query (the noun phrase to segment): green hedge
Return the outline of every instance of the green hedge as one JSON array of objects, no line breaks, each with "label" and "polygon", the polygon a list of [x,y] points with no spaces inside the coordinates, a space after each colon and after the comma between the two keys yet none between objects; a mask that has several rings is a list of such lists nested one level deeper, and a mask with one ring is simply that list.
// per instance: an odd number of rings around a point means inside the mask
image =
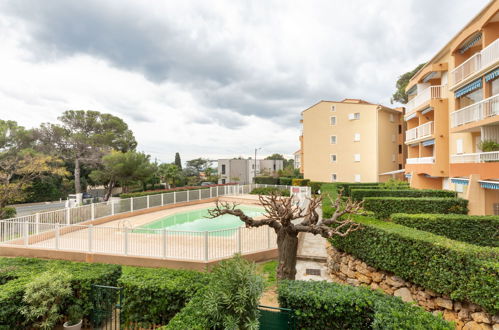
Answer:
[{"label": "green hedge", "polygon": [[11,329],[23,329],[30,326],[24,323],[24,318],[20,311],[23,304],[22,300],[26,285],[39,274],[46,271],[57,270],[64,270],[71,274],[71,286],[73,293],[71,300],[63,302],[62,310],[65,311],[70,305],[79,304],[82,308],[85,318],[89,319],[91,314],[92,306],[91,296],[92,284],[97,284],[115,286],[121,273],[121,266],[115,265],[82,263],[56,260],[48,260],[25,258],[0,258],[0,329],[4,328]]},{"label": "green hedge", "polygon": [[256,188],[251,191],[250,194],[259,195],[266,195],[277,194],[283,196],[290,196],[290,192],[289,189],[282,189],[275,187],[263,187],[261,188]]},{"label": "green hedge", "polygon": [[402,302],[400,298],[389,296],[380,292],[361,287],[354,287],[335,283],[307,281],[281,281],[278,290],[280,307],[294,309],[299,329],[450,329],[455,329],[452,325],[441,318],[433,315],[414,305]]},{"label": "green hedge", "polygon": [[308,186],[308,185],[310,181],[309,179],[301,179],[295,178],[293,179],[292,180],[292,185],[295,186]]},{"label": "green hedge", "polygon": [[343,189],[343,195],[345,196],[349,196],[351,189],[360,188],[367,186],[380,186],[380,183],[373,182],[369,183],[362,183],[344,182],[338,182],[334,183],[336,186],[338,191],[339,191]]},{"label": "green hedge", "polygon": [[5,207],[1,209],[0,209],[2,216],[0,219],[7,219],[16,217],[17,212],[16,208],[12,207]]},{"label": "green hedge", "polygon": [[260,176],[254,178],[254,183],[259,184],[265,184],[278,185],[279,183],[279,178],[270,176]]},{"label": "green hedge", "polygon": [[365,197],[363,206],[365,210],[373,212],[377,218],[384,219],[388,219],[392,213],[407,213],[411,214],[426,213],[433,213],[448,214],[452,213],[457,214],[467,214],[468,210],[467,205],[468,201],[460,198],[448,198],[426,197],[422,198],[406,197]]},{"label": "green hedge", "polygon": [[361,200],[366,197],[442,197],[453,198],[457,197],[457,193],[455,191],[422,189],[423,190],[410,189],[412,190],[400,189],[389,190],[387,189],[363,189],[365,188],[358,189],[356,188],[351,190],[351,196],[353,200]]},{"label": "green hedge", "polygon": [[278,178],[279,184],[280,185],[291,185],[292,183],[292,178],[286,177],[280,177]]},{"label": "green hedge", "polygon": [[345,237],[335,236],[329,240],[335,247],[356,257],[373,267],[390,272],[404,279],[436,292],[449,295],[453,299],[474,302],[494,314],[499,312],[499,300],[496,295],[499,290],[499,248],[484,247],[453,240],[427,232],[404,226],[394,223],[356,215],[356,221],[362,224],[363,229],[351,233]]},{"label": "green hedge", "polygon": [[311,187],[311,190],[312,194],[318,194],[321,189],[322,185],[326,184],[327,183],[323,182],[310,181],[308,184],[309,187]]},{"label": "green hedge", "polygon": [[429,232],[446,237],[451,239],[478,245],[483,246],[499,247],[499,216],[478,216],[447,214],[392,214],[391,218],[393,222],[409,227]]},{"label": "green hedge", "polygon": [[124,297],[123,314],[126,317],[125,324],[136,323],[146,326],[153,324],[166,324],[180,311],[199,289],[207,285],[209,277],[206,273],[202,273],[193,271],[158,268],[123,267],[123,274],[119,280],[119,284],[123,289]]}]

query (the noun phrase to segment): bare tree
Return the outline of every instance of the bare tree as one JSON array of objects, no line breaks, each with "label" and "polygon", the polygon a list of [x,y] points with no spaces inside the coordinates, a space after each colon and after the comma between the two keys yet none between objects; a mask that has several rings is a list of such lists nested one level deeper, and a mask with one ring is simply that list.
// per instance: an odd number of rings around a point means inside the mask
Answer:
[{"label": "bare tree", "polygon": [[[262,219],[255,219],[246,215],[242,210],[237,208],[237,204],[232,204],[225,202],[217,202],[214,209],[209,210],[210,218],[215,218],[224,214],[228,214],[236,216],[245,223],[247,228],[265,226],[273,228],[277,235],[278,263],[277,275],[279,279],[295,279],[298,242],[298,233],[303,232],[329,238],[335,235],[345,236],[361,227],[351,219],[351,215],[361,213],[363,201],[353,201],[349,198],[344,201],[341,191],[334,201],[328,196],[335,210],[331,218],[321,219],[316,209],[321,205],[322,196],[311,197],[307,206],[302,208],[295,204],[295,198],[276,195],[260,195],[259,199],[265,211]],[[301,218],[301,221],[293,221]]]}]

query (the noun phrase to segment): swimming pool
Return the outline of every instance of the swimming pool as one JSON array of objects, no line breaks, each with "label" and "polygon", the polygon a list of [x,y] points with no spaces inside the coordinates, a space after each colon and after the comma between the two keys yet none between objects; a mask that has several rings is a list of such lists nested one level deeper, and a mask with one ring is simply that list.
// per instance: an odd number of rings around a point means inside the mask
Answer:
[{"label": "swimming pool", "polygon": [[[175,231],[211,231],[236,228],[241,226],[243,223],[238,217],[230,215],[225,215],[212,219],[205,218],[209,215],[208,210],[211,208],[203,208],[205,209],[200,209],[173,214],[138,227],[140,229],[165,229]],[[261,215],[265,212],[263,208],[255,206],[246,206],[240,205],[236,208],[243,210],[247,216],[256,217]]]}]

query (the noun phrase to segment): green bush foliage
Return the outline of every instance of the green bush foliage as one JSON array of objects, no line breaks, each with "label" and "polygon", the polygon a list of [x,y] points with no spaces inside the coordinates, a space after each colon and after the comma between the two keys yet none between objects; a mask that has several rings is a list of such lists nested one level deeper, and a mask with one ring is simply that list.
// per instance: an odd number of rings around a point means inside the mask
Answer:
[{"label": "green bush foliage", "polygon": [[365,186],[380,186],[380,183],[373,182],[371,183],[363,183],[343,182],[337,182],[333,184],[337,187],[337,191],[343,190],[343,195],[348,197],[350,194],[351,189],[361,188]]},{"label": "green bush foliage", "polygon": [[308,185],[310,181],[309,179],[301,179],[295,178],[293,179],[292,180],[292,185],[295,186],[308,186]]},{"label": "green bush foliage", "polygon": [[482,246],[499,247],[499,216],[477,216],[450,214],[392,214],[391,218],[393,222],[409,227],[447,237],[451,239]]},{"label": "green bush foliage", "polygon": [[152,324],[166,324],[180,311],[199,289],[207,285],[209,276],[205,273],[183,270],[134,267],[123,267],[123,273],[119,281],[119,286],[123,287],[124,299],[123,312],[126,324],[135,323],[146,327]]},{"label": "green bush foliage", "polygon": [[406,189],[408,186],[409,188],[409,182],[405,181],[397,180],[392,178],[382,183],[381,182],[380,186],[385,189]]},{"label": "green bush foliage", "polygon": [[0,219],[7,219],[16,217],[17,212],[15,208],[13,207],[4,207],[3,209],[2,207],[0,214],[2,214],[2,218]]},{"label": "green bush foliage", "polygon": [[322,185],[326,183],[322,182],[310,181],[308,184],[309,187],[311,187],[311,190],[312,194],[318,194],[321,189]]},{"label": "green bush foliage", "polygon": [[460,198],[448,198],[426,197],[422,198],[408,197],[365,197],[363,206],[365,210],[373,212],[377,218],[384,219],[388,219],[392,213],[407,213],[411,214],[426,213],[455,214],[467,214],[468,210],[467,205],[468,201]]},{"label": "green bush foliage", "polygon": [[499,291],[499,248],[483,247],[449,239],[448,238],[394,223],[356,215],[356,221],[364,227],[360,230],[355,231],[344,237],[335,236],[329,240],[335,247],[356,257],[373,267],[390,272],[406,280],[436,292],[448,295],[453,299],[463,301],[469,301],[477,304],[494,314],[499,311],[499,301],[496,296]]},{"label": "green bush foliage", "polygon": [[441,318],[433,315],[414,305],[402,302],[400,298],[389,296],[378,291],[374,291],[367,288],[347,286],[335,283],[307,281],[281,281],[278,290],[280,307],[294,309],[300,329],[429,329],[455,329],[452,325]]},{"label": "green bush foliage", "polygon": [[443,190],[417,189],[419,190],[413,189],[409,190],[405,189],[395,189],[391,190],[385,189],[356,189],[352,189],[351,194],[352,199],[357,200],[361,200],[366,197],[444,197],[453,198],[457,197],[457,193],[454,191]]},{"label": "green bush foliage", "polygon": [[330,218],[332,215],[334,211],[331,204],[331,200],[335,200],[338,194],[338,190],[336,184],[332,183],[327,183],[329,184],[323,184],[321,187],[322,202],[323,216],[325,218]]},{"label": "green bush foliage", "polygon": [[210,185],[206,186],[199,186],[185,187],[181,187],[169,189],[165,189],[153,191],[145,191],[128,193],[124,193],[120,194],[120,198],[142,197],[144,196],[151,195],[155,195],[159,194],[176,192],[193,190],[208,189],[211,187],[219,186],[223,186],[221,185]]},{"label": "green bush foliage", "polygon": [[260,176],[254,178],[254,183],[259,184],[268,184],[275,185],[279,184],[279,178],[270,176]]},{"label": "green bush foliage", "polygon": [[288,177],[281,177],[277,178],[279,179],[279,184],[282,185],[291,185],[292,183],[292,178]]},{"label": "green bush foliage", "polygon": [[264,187],[260,188],[256,188],[251,191],[250,194],[259,195],[269,195],[274,194],[284,196],[290,196],[290,191],[287,189],[282,189],[275,187],[270,187],[262,188]]},{"label": "green bush foliage", "polygon": [[121,274],[121,266],[115,265],[81,263],[57,260],[46,260],[30,258],[0,258],[0,329],[3,327],[10,329],[24,328],[24,317],[20,311],[25,304],[22,299],[28,285],[42,273],[55,269],[69,273],[70,277],[72,295],[63,303],[62,310],[66,311],[70,306],[79,305],[85,318],[89,318],[92,308],[91,296],[92,284],[98,284],[116,286],[118,278]]}]

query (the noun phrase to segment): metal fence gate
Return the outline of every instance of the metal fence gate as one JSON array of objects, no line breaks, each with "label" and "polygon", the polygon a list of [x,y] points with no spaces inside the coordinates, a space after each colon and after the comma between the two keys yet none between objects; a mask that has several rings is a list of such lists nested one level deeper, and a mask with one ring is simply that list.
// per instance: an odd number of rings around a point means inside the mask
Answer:
[{"label": "metal fence gate", "polygon": [[121,313],[123,301],[123,297],[122,288],[110,286],[98,285],[92,285],[92,297],[93,307],[91,319],[93,329],[112,330],[116,330],[121,329],[123,322],[123,314]]},{"label": "metal fence gate", "polygon": [[259,305],[259,309],[260,313],[260,330],[292,330],[296,329],[296,322],[294,313],[291,309],[272,307]]}]

